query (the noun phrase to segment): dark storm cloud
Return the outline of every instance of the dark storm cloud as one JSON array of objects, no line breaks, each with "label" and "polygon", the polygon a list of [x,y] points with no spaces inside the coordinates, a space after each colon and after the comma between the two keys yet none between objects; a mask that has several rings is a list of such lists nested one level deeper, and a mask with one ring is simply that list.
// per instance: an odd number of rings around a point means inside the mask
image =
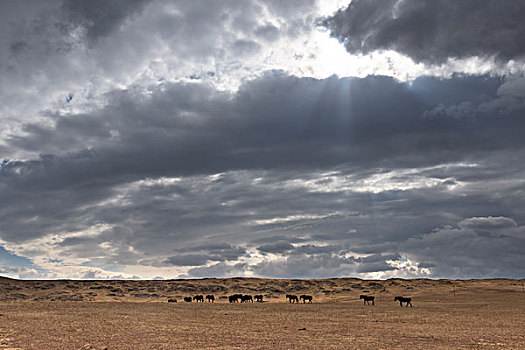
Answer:
[{"label": "dark storm cloud", "polygon": [[218,263],[213,265],[194,268],[189,270],[187,275],[180,277],[208,277],[213,276],[218,278],[223,277],[227,277],[244,276],[247,270],[247,264],[241,263],[230,265],[223,263]]},{"label": "dark storm cloud", "polygon": [[107,36],[120,27],[126,19],[140,12],[150,0],[110,1],[56,0],[38,4],[33,1],[14,2],[2,4],[3,13],[10,17],[6,29],[11,28],[18,30],[17,35],[11,35],[10,51],[17,57],[35,49],[41,53],[51,54],[55,51],[64,53],[74,48],[84,38],[80,37],[74,38],[80,28],[82,33],[89,42],[94,43],[97,39]]},{"label": "dark storm cloud", "polygon": [[[238,1],[182,1],[160,0],[104,1],[50,0],[46,1],[9,1],[0,3],[0,103],[2,110],[0,117],[3,128],[0,132],[2,139],[10,131],[20,132],[19,128],[29,120],[43,122],[47,118],[39,116],[58,110],[90,110],[93,106],[104,103],[106,93],[117,87],[128,86],[134,81],[142,88],[146,85],[193,76],[227,84],[260,74],[265,59],[272,53],[267,44],[297,37],[313,30],[311,13],[315,10],[315,2],[309,1],[298,4],[283,4],[256,0]],[[67,103],[70,94],[76,97]]]},{"label": "dark storm cloud", "polygon": [[[448,276],[453,277],[467,277],[476,278],[485,277],[516,277],[523,273],[523,267],[515,263],[518,262],[523,263],[523,248],[525,244],[525,230],[523,226],[506,225],[502,227],[494,226],[494,217],[481,218],[477,217],[464,220],[457,225],[438,228],[418,239],[413,238],[408,240],[406,249],[416,256],[435,266],[431,268],[436,277]],[[513,222],[512,218],[502,218],[497,221]],[[476,228],[469,227],[470,222],[476,222]],[[481,224],[484,218],[487,223],[486,225]],[[492,263],[486,263],[489,258]]]},{"label": "dark storm cloud", "polygon": [[[240,247],[235,247],[227,243],[212,243],[208,244],[203,244],[195,246],[189,246],[179,249],[174,250],[185,254],[179,254],[169,257],[166,261],[167,265],[184,266],[198,266],[203,265],[210,261],[216,262],[235,261],[241,257],[246,255],[246,250]],[[187,254],[189,252],[200,252],[200,254]]]},{"label": "dark storm cloud", "polygon": [[289,242],[285,241],[276,241],[278,242],[266,244],[258,247],[257,249],[262,252],[267,253],[283,253],[287,251],[292,250],[294,247]]},{"label": "dark storm cloud", "polygon": [[366,263],[359,263],[359,267],[356,270],[357,273],[367,273],[376,272],[393,271],[397,269],[393,266],[384,261],[380,261],[382,262]]},{"label": "dark storm cloud", "polygon": [[202,251],[212,255],[218,255],[229,260],[234,260],[245,254],[246,254],[246,250],[240,247],[233,246],[230,244],[222,242],[212,242],[208,243],[204,243],[199,245],[191,246],[187,246],[183,248],[175,249],[175,251],[180,252],[197,252]]},{"label": "dark storm cloud", "polygon": [[[386,77],[369,77],[362,79],[302,79],[273,73],[245,85],[234,95],[215,91],[209,86],[198,84],[172,84],[156,91],[149,97],[130,91],[115,92],[111,97],[111,106],[94,113],[68,116],[52,116],[55,124],[52,128],[37,124],[27,124],[24,128],[25,136],[14,136],[8,140],[11,146],[30,151],[38,150],[49,155],[30,162],[13,162],[2,168],[4,178],[16,186],[18,182],[43,176],[38,186],[64,186],[101,177],[105,182],[120,176],[177,175],[197,173],[215,173],[230,169],[324,167],[348,163],[356,165],[389,163],[395,158],[397,166],[457,160],[474,151],[505,149],[521,145],[522,106],[508,110],[493,104],[499,99],[498,88],[503,83],[499,78],[459,76],[449,80],[422,78],[411,84],[401,83]],[[471,111],[464,116],[447,113],[447,109],[470,101]],[[480,92],[470,99],[472,88]],[[23,171],[24,177],[13,175]],[[44,176],[56,172],[56,177]]]},{"label": "dark storm cloud", "polygon": [[203,265],[210,260],[212,260],[206,255],[179,255],[177,256],[173,256],[168,258],[166,261],[167,264],[178,266],[198,266]]},{"label": "dark storm cloud", "polygon": [[129,17],[142,10],[145,5],[152,0],[114,0],[110,1],[98,0],[92,0],[88,1],[82,0],[64,0],[62,7],[68,22],[73,26],[80,26],[85,29],[88,40],[95,41],[99,38],[105,36],[117,28]]},{"label": "dark storm cloud", "polygon": [[325,20],[324,25],[330,29],[332,35],[342,41],[349,52],[366,54],[378,50],[394,50],[406,55],[418,62],[437,64],[445,63],[448,58],[487,57],[493,56],[500,61],[514,60],[523,58],[525,51],[524,39],[525,29],[522,19],[525,15],[525,3],[520,0],[396,0],[355,0],[345,9],[339,10],[334,16]]},{"label": "dark storm cloud", "polygon": [[[53,127],[26,123],[24,136],[9,137],[7,148],[43,152],[40,158],[5,162],[0,169],[0,195],[10,200],[0,202],[1,239],[26,248],[32,240],[60,234],[65,236],[48,244],[71,256],[91,259],[91,266],[138,264],[154,266],[200,266],[188,271],[188,276],[224,276],[249,272],[259,276],[296,277],[325,277],[374,272],[395,273],[400,269],[388,262],[406,256],[438,273],[472,274],[473,266],[497,276],[504,265],[494,266],[489,250],[490,246],[500,258],[505,250],[521,243],[525,218],[522,212],[524,167],[518,160],[523,156],[522,82],[483,76],[454,76],[448,80],[421,78],[405,84],[388,77],[306,79],[273,72],[243,85],[237,93],[220,92],[206,84],[168,84],[152,88],[147,94],[132,88],[107,94],[107,106],[89,113],[64,115],[49,114]],[[460,267],[454,267],[441,256],[462,255],[471,236],[475,241],[474,249],[486,255],[463,256]],[[508,275],[518,276],[523,266],[523,255],[515,254],[504,257]],[[282,261],[265,260],[245,263],[257,250],[281,256]],[[448,113],[449,108],[469,102],[469,113]],[[447,233],[451,229],[460,236],[457,247]],[[48,254],[46,245],[30,254]],[[441,106],[439,113],[428,114]],[[7,152],[2,158],[14,158]]]},{"label": "dark storm cloud", "polygon": [[[135,266],[179,272],[191,277],[250,275],[270,277],[304,277],[425,275],[448,277],[523,276],[525,183],[524,146],[525,78],[515,77],[452,75],[449,80],[422,76],[408,83],[382,76],[359,78],[298,78],[275,70],[259,75],[262,68],[253,68],[272,54],[267,45],[312,31],[314,1],[154,1],[32,1],[0,3],[0,96],[2,126],[0,148],[0,243],[12,259],[0,267],[1,272],[36,277],[41,266],[83,267],[78,276],[88,278],[103,277],[116,268]],[[355,1],[326,22],[335,37],[346,41],[350,50],[362,53],[391,48],[422,62],[433,63],[476,55],[505,61],[523,57],[523,5],[512,1]],[[236,93],[217,89],[212,83],[244,78],[248,75]],[[16,256],[24,261],[21,268],[11,260]],[[254,58],[255,66],[243,65]]]},{"label": "dark storm cloud", "polygon": [[399,254],[381,255],[383,254],[373,254],[364,258],[359,258],[355,260],[358,264],[357,271],[359,273],[364,273],[384,271],[391,271],[397,269],[386,261],[393,260],[398,260],[402,258]]},{"label": "dark storm cloud", "polygon": [[255,244],[268,243],[272,243],[278,241],[285,241],[285,240],[291,243],[299,243],[307,241],[307,239],[298,237],[290,237],[287,235],[275,235],[271,236],[267,236],[254,239],[250,241],[251,243]]},{"label": "dark storm cloud", "polygon": [[302,245],[295,248],[291,253],[292,254],[310,254],[308,255],[327,253],[340,253],[343,249],[344,248],[340,245],[328,245],[322,246],[311,244],[305,244],[307,245]]},{"label": "dark storm cloud", "polygon": [[305,278],[310,278],[329,277],[347,275],[354,271],[355,265],[355,261],[351,258],[334,256],[327,254],[318,254],[320,255],[297,256],[289,256],[283,261],[271,261],[258,264],[252,267],[253,272],[260,276],[271,278],[294,278],[298,277]]}]

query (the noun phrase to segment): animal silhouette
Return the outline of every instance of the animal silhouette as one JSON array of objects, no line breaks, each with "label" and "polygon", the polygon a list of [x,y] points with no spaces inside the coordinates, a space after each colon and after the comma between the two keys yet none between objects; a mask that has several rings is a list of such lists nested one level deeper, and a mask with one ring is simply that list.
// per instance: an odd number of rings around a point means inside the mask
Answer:
[{"label": "animal silhouette", "polygon": [[261,302],[262,304],[263,300],[263,295],[255,295],[254,298],[257,302]]},{"label": "animal silhouette", "polygon": [[412,308],[411,298],[408,298],[400,296],[396,296],[394,299],[394,301],[399,301],[400,303],[400,307],[404,306],[401,304],[406,303],[406,306],[404,307],[408,307],[409,304]]},{"label": "animal silhouette", "polygon": [[192,300],[192,297],[184,297],[184,301],[186,302],[190,302],[191,304]]},{"label": "animal silhouette", "polygon": [[367,304],[370,305],[369,302],[371,301],[373,306],[374,304],[375,306],[375,297],[373,296],[364,295],[360,295],[360,299],[363,299],[363,305]]},{"label": "animal silhouette", "polygon": [[193,301],[200,302],[204,302],[204,298],[203,295],[197,295],[193,297]]},{"label": "animal silhouette", "polygon": [[239,298],[240,299],[242,298],[242,294],[234,294],[230,296],[229,297],[229,302],[232,303],[239,302]]},{"label": "animal silhouette", "polygon": [[287,293],[286,298],[289,299],[289,303],[298,303],[299,301],[298,297],[296,295],[292,295],[288,294]]},{"label": "animal silhouette", "polygon": [[241,303],[248,302],[250,302],[250,300],[253,304],[253,299],[251,295],[242,295],[241,298]]},{"label": "animal silhouette", "polygon": [[307,303],[305,302],[308,301],[308,303],[312,303],[312,301],[313,297],[309,295],[302,295],[298,298],[304,301],[303,302],[303,303]]},{"label": "animal silhouette", "polygon": [[215,299],[214,295],[207,295],[206,298],[208,302],[212,302],[212,304],[215,300]]}]

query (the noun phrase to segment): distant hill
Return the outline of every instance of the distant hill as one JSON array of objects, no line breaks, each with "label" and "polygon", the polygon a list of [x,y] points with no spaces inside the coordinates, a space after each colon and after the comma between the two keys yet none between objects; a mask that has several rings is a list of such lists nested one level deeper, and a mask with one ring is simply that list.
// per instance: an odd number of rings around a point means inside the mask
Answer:
[{"label": "distant hill", "polygon": [[182,300],[183,297],[188,296],[214,294],[218,302],[227,302],[230,294],[262,294],[267,302],[285,302],[285,294],[311,294],[316,302],[353,302],[358,300],[361,294],[374,295],[378,299],[393,300],[393,296],[400,295],[416,297],[420,299],[466,295],[470,293],[482,292],[524,292],[524,280],[502,279],[459,280],[406,279],[366,280],[354,278],[316,279],[309,280],[289,279],[233,278],[218,279],[216,278],[183,280],[18,280],[0,276],[0,300],[67,301],[155,301],[164,302],[168,299]]}]

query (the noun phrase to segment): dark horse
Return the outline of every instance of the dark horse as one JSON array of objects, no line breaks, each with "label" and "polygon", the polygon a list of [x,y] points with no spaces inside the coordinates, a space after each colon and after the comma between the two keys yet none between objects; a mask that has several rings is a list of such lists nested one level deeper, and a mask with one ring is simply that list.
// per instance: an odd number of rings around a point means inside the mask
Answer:
[{"label": "dark horse", "polygon": [[253,299],[251,295],[242,295],[241,298],[241,303],[247,302],[251,301],[253,304]]},{"label": "dark horse", "polygon": [[298,297],[296,295],[292,295],[288,294],[287,293],[286,298],[289,299],[290,304],[291,303],[296,303],[294,302],[298,303],[299,301]]},{"label": "dark horse", "polygon": [[313,297],[309,295],[302,295],[298,298],[304,301],[302,302],[305,303],[306,303],[307,300],[309,303],[313,303],[312,302]]},{"label": "dark horse", "polygon": [[263,295],[255,295],[254,298],[257,302],[261,302],[262,304],[263,300]]},{"label": "dark horse", "polygon": [[368,304],[368,306],[370,301],[371,301],[373,306],[374,304],[375,306],[375,298],[374,296],[360,295],[360,299],[363,299],[363,305]]},{"label": "dark horse", "polygon": [[184,301],[186,302],[190,302],[191,304],[192,300],[192,297],[184,297]]},{"label": "dark horse", "polygon": [[208,302],[212,302],[212,304],[215,300],[215,299],[214,295],[207,295],[206,298]]},{"label": "dark horse", "polygon": [[394,301],[398,301],[400,302],[400,306],[402,307],[402,303],[406,303],[406,306],[404,307],[408,307],[409,304],[412,308],[411,298],[408,298],[400,296],[396,296],[394,299]]},{"label": "dark horse", "polygon": [[203,295],[197,295],[193,297],[193,300],[197,302],[204,302],[204,298]]},{"label": "dark horse", "polygon": [[229,302],[232,303],[238,302],[240,298],[241,299],[242,298],[242,294],[235,294],[230,296],[229,297]]}]

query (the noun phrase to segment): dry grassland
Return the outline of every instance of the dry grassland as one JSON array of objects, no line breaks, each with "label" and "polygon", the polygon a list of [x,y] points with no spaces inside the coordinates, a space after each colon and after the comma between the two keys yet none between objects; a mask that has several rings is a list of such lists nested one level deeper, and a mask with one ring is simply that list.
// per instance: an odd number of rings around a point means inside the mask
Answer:
[{"label": "dry grassland", "polygon": [[[481,280],[461,281],[407,280],[367,281],[355,279],[308,280],[238,279],[209,279],[193,281],[22,281],[0,279],[0,349],[273,349],[525,349],[525,294],[522,280]],[[229,304],[224,297],[232,293],[263,294],[268,303]],[[314,295],[314,304],[288,304],[283,296],[287,293]],[[183,303],[182,296],[214,294],[219,300],[214,303]],[[392,300],[396,294],[413,297],[414,308],[401,307]],[[366,306],[358,299],[360,294],[376,295],[376,306]],[[168,298],[178,298],[178,303],[167,303]]]}]

